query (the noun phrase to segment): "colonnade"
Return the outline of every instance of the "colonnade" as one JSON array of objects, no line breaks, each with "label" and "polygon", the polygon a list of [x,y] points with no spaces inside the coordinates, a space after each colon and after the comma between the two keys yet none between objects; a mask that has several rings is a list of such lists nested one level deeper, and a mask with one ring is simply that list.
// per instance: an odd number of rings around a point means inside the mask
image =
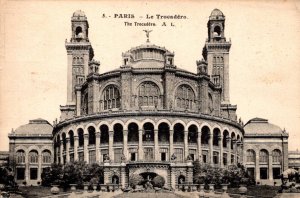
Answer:
[{"label": "colonnade", "polygon": [[[67,133],[63,132],[55,138],[56,162],[64,163],[72,161],[81,160],[88,162],[103,162],[104,158],[103,154],[104,150],[108,151],[107,155],[110,162],[120,162],[120,157],[119,153],[115,155],[115,149],[122,149],[122,161],[171,161],[184,162],[188,159],[194,160],[199,159],[201,162],[222,167],[231,164],[236,164],[241,159],[243,142],[241,136],[233,132],[230,135],[228,129],[213,128],[206,126],[199,127],[195,125],[191,125],[187,127],[179,123],[171,125],[164,123],[156,124],[148,122],[137,128],[134,133],[127,124],[127,131],[125,126],[118,123],[120,126],[116,127],[116,124],[112,126],[102,125],[100,127],[90,126],[83,128],[77,128],[75,134],[72,129]],[[153,149],[153,159],[147,158],[145,149]],[[79,152],[83,152],[84,159],[79,159]],[[165,159],[160,154],[163,148],[165,153]],[[95,156],[89,156],[90,151],[94,151]],[[136,156],[132,160],[132,149]],[[165,124],[165,130],[162,129],[161,124]],[[178,153],[178,148],[183,154]],[[71,159],[71,153],[73,156]]]}]

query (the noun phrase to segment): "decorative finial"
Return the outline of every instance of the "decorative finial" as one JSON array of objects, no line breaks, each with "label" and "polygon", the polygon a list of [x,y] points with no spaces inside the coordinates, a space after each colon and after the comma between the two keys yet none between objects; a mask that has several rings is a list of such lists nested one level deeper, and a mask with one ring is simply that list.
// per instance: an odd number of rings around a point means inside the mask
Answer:
[{"label": "decorative finial", "polygon": [[145,42],[149,43],[150,42],[149,37],[150,32],[152,32],[152,30],[144,30],[142,31],[146,32],[147,41]]}]

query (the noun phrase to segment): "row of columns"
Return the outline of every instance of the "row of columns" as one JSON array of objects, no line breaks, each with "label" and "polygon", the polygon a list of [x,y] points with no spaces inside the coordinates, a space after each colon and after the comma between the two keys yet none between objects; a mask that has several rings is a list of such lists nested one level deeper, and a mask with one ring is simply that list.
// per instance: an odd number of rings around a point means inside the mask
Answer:
[{"label": "row of columns", "polygon": [[[237,163],[237,156],[242,154],[242,149],[237,149],[242,147],[242,142],[237,143],[237,141],[233,139],[233,153],[231,151],[231,139],[229,136],[226,140],[228,152],[227,161],[229,165],[231,162],[231,152],[234,156],[234,163]],[[213,150],[213,138],[210,134],[209,143],[209,161],[212,165],[213,161],[213,151],[219,151],[219,162],[221,167],[223,167],[223,151],[224,153],[223,144],[223,137],[221,136],[218,137],[218,144],[219,150]],[[101,157],[100,140],[101,135],[100,131],[96,131],[95,152],[96,150],[96,161],[99,162]],[[143,160],[144,151],[143,148],[143,130],[139,130],[138,153],[138,160]],[[158,130],[154,130],[154,160],[159,161],[159,151]],[[112,161],[114,159],[113,140],[114,132],[109,130],[109,134],[108,149],[109,157]],[[89,150],[88,148],[89,134],[84,134],[84,146],[83,144],[84,159],[87,163],[89,160]],[[128,159],[128,131],[123,129],[123,149],[125,158]],[[198,132],[197,143],[197,158],[202,162],[202,152],[201,145],[202,147],[201,138],[201,132]],[[184,131],[184,158],[186,159],[189,154],[188,131]],[[169,160],[174,152],[174,144],[173,139],[174,135],[173,130],[170,130],[169,143]],[[74,161],[78,160],[78,149],[79,143],[78,136],[74,136]],[[66,162],[70,162],[70,139],[66,137]],[[62,164],[64,164],[63,151],[63,139],[61,142],[59,149],[59,154]]]}]

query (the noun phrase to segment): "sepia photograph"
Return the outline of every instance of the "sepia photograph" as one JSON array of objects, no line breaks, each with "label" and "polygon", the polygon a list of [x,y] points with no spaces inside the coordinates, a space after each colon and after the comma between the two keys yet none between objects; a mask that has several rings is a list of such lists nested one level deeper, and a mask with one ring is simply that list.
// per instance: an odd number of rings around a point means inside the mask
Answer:
[{"label": "sepia photograph", "polygon": [[129,198],[242,197],[300,197],[300,77],[300,0],[273,1],[220,1],[173,1],[169,0],[153,1],[130,0],[120,1],[79,1],[0,0],[0,197],[31,198],[95,198],[100,197]]}]

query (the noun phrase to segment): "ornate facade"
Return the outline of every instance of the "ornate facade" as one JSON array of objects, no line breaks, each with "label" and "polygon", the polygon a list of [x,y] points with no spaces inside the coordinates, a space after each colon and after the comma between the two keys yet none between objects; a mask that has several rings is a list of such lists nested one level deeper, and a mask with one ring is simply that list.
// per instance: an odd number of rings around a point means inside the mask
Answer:
[{"label": "ornate facade", "polygon": [[248,173],[254,177],[256,181],[262,184],[269,184],[273,185],[274,181],[278,184],[281,182],[280,175],[284,170],[288,169],[288,135],[286,131],[275,125],[268,122],[268,120],[260,118],[255,118],[248,121],[244,127],[245,134],[244,135],[244,159],[243,161],[248,171]]},{"label": "ornate facade", "polygon": [[40,119],[36,119],[34,120],[30,120],[28,124],[23,125],[12,131],[9,135],[9,148],[10,157],[9,164],[14,167],[15,177],[17,183],[27,185],[37,185],[41,184],[41,174],[44,168],[49,167],[54,161],[53,145],[52,136],[53,127],[46,120]]},{"label": "ornate facade", "polygon": [[[59,122],[54,122],[53,130],[43,132],[43,129],[31,136],[33,128],[26,132],[13,132],[9,135],[11,159],[24,160],[17,164],[17,181],[20,174],[24,172],[22,179],[31,183],[37,183],[40,179],[40,175],[43,166],[49,165],[42,162],[45,149],[38,141],[45,136],[47,143],[51,161],[63,164],[79,160],[89,163],[100,163],[104,168],[104,184],[117,183],[124,187],[128,185],[129,176],[133,174],[148,175],[159,175],[165,178],[166,186],[176,188],[179,183],[186,182],[193,182],[193,160],[198,160],[202,163],[220,167],[246,162],[249,171],[260,178],[258,164],[248,162],[248,150],[253,149],[257,159],[258,148],[253,147],[251,141],[261,142],[261,140],[253,139],[250,132],[245,134],[242,122],[237,120],[236,112],[237,106],[230,103],[229,86],[229,54],[231,43],[225,36],[225,17],[220,10],[214,9],[211,13],[207,24],[208,36],[203,49],[203,59],[196,61],[197,74],[176,67],[175,54],[165,48],[149,43],[149,31],[146,31],[148,39],[146,43],[130,49],[122,54],[122,65],[118,69],[105,73],[100,73],[100,62],[93,59],[95,53],[89,40],[89,26],[86,15],[81,11],[75,11],[71,19],[71,39],[65,42],[68,60],[67,79],[67,104],[60,107],[61,115]],[[279,136],[276,135],[276,148],[281,153],[277,157],[283,161],[287,147],[287,134],[280,147]],[[35,165],[39,176],[32,182],[29,178]],[[274,153],[268,146],[268,156],[264,156],[266,161]],[[33,141],[29,141],[31,146],[17,145],[17,142],[27,144],[27,138]],[[276,163],[276,169],[280,165],[281,171],[287,167],[284,163],[280,164]],[[31,152],[35,152],[37,161],[32,162]],[[275,140],[271,139],[269,147]],[[267,167],[273,170],[272,166]]]},{"label": "ornate facade", "polygon": [[116,175],[124,188],[131,173],[153,172],[164,177],[168,186],[176,187],[180,177],[187,181],[192,183],[192,164],[190,160],[198,159],[204,163],[222,167],[240,162],[242,158],[243,132],[242,125],[236,121],[236,106],[230,104],[229,95],[229,68],[228,59],[231,43],[226,40],[224,33],[225,17],[221,11],[215,9],[211,14],[208,24],[208,37],[203,50],[203,59],[196,62],[197,74],[175,67],[174,54],[165,48],[150,43],[148,38],[146,43],[130,49],[122,54],[122,66],[118,69],[103,74],[99,73],[100,63],[93,59],[93,49],[88,37],[88,20],[82,11],[75,12],[72,17],[72,38],[65,42],[68,56],[68,82],[67,105],[61,107],[61,121],[54,126],[54,145],[55,161],[62,164],[77,160],[83,160],[89,163],[97,162],[103,164],[105,168],[105,183],[113,182],[112,178]]}]

